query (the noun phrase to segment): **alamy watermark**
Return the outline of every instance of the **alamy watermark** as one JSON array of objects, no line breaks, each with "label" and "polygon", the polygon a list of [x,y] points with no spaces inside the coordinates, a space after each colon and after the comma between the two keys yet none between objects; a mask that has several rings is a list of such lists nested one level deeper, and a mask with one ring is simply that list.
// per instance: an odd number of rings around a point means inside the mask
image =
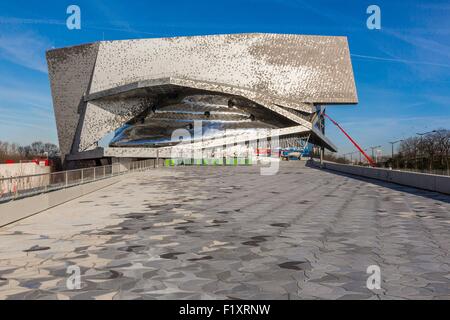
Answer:
[{"label": "alamy watermark", "polygon": [[66,25],[69,30],[80,30],[81,28],[81,10],[79,6],[75,5],[70,5],[69,7],[68,5],[66,12],[69,16],[68,16],[66,21]]},{"label": "alamy watermark", "polygon": [[81,271],[79,267],[75,265],[71,265],[67,268],[66,273],[70,275],[69,276],[66,281],[66,285],[67,289],[72,290],[77,290],[81,289]]},{"label": "alamy watermark", "polygon": [[234,130],[223,130],[211,129],[203,130],[202,120],[194,121],[193,131],[188,129],[180,128],[173,131],[171,137],[171,141],[174,145],[171,149],[171,159],[178,163],[184,163],[188,162],[208,164],[226,164],[230,161],[235,164],[249,160],[254,160],[263,165],[260,169],[261,175],[274,175],[278,172],[280,160],[278,154],[280,148],[279,137],[276,133],[277,129],[254,130],[250,130],[238,133]]},{"label": "alamy watermark", "polygon": [[377,265],[372,265],[368,267],[367,268],[366,273],[371,275],[367,279],[366,283],[366,287],[370,290],[380,290],[381,288],[381,270],[379,266]]},{"label": "alamy watermark", "polygon": [[366,13],[370,15],[367,20],[366,24],[368,29],[371,30],[380,30],[381,28],[381,10],[379,6],[377,5],[370,5],[367,9]]}]

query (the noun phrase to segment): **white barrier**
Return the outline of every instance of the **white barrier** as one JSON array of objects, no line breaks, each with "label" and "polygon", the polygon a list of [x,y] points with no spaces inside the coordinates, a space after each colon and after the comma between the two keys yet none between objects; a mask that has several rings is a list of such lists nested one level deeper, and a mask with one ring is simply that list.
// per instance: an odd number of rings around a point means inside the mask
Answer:
[{"label": "white barrier", "polygon": [[25,198],[15,201],[11,201],[0,205],[0,227],[4,226],[39,213],[43,211],[56,206],[80,197],[108,186],[116,183],[121,180],[119,176],[109,178],[71,187],[41,194]]},{"label": "white barrier", "polygon": [[379,168],[374,168],[351,165],[340,164],[328,162],[324,162],[322,168],[330,170],[379,180],[398,184],[417,188],[432,191],[434,191],[446,194],[450,194],[450,176],[446,176],[409,172]]},{"label": "white barrier", "polygon": [[[120,181],[122,175],[128,173],[144,171],[158,166],[154,160],[142,160],[144,161],[133,162],[122,164],[117,163],[110,166],[100,167],[96,167],[104,174],[101,175],[91,168],[69,171],[63,171],[59,173],[64,178],[62,183],[51,188],[47,187],[38,189],[35,193],[28,192],[18,199],[17,197],[9,198],[8,202],[0,203],[0,227],[10,224],[14,222],[36,214],[53,207],[108,186]],[[83,179],[69,180],[67,173],[79,173]],[[17,177],[21,180],[25,177]],[[91,174],[87,175],[88,171]]]}]

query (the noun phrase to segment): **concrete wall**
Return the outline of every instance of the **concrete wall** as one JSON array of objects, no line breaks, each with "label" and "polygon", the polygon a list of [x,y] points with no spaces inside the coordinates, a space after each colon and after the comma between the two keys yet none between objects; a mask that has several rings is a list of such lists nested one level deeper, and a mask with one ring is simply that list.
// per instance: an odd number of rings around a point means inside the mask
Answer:
[{"label": "concrete wall", "polygon": [[0,227],[28,217],[53,207],[95,191],[116,183],[123,177],[118,176],[85,184],[55,191],[39,195],[26,198],[16,201],[11,201],[0,205]]},{"label": "concrete wall", "polygon": [[417,188],[432,191],[448,194],[450,194],[450,176],[443,176],[427,174],[398,171],[380,168],[374,168],[348,165],[325,162],[323,168],[331,170],[355,175],[379,180]]},{"label": "concrete wall", "polygon": [[[47,174],[51,172],[51,168],[48,166],[41,166],[35,163],[16,163],[12,164],[0,164],[0,179],[3,178],[34,175],[41,174]],[[4,180],[0,181],[0,196],[4,193],[17,189],[30,189],[40,187],[49,184],[50,178],[48,174],[44,176],[24,178],[18,181],[8,180]]]},{"label": "concrete wall", "polygon": [[12,164],[0,164],[0,178],[12,177],[39,174],[50,173],[50,166],[41,166],[35,163],[14,163]]}]

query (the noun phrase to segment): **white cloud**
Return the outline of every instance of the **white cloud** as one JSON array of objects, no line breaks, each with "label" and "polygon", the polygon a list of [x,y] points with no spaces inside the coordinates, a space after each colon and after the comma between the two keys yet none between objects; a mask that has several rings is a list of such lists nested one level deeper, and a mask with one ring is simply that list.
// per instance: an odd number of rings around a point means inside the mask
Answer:
[{"label": "white cloud", "polygon": [[0,36],[0,59],[2,59],[25,67],[34,70],[45,73],[47,73],[47,66],[45,60],[45,51],[51,47],[51,43],[47,40],[29,31],[25,32],[19,33],[9,33],[3,32]]},{"label": "white cloud", "polygon": [[385,32],[405,42],[422,50],[428,51],[441,56],[446,57],[450,57],[450,46],[436,40],[430,39],[430,37],[425,37],[414,35],[408,35],[403,32],[403,33],[387,29]]},{"label": "white cloud", "polygon": [[[0,101],[4,102],[6,101],[17,104],[19,101],[21,105],[22,104],[26,104],[31,106],[40,107],[43,109],[51,109],[52,103],[51,97],[49,91],[39,91],[29,85],[25,84],[17,85],[12,84],[8,85],[4,85],[0,84]],[[16,100],[20,96],[20,101]],[[14,79],[11,80],[14,82]]]}]

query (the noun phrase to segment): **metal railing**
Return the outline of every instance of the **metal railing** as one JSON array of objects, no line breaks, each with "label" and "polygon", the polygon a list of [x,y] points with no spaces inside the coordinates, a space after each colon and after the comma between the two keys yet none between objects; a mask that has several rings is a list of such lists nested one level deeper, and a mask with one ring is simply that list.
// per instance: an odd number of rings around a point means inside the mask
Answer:
[{"label": "metal railing", "polygon": [[83,184],[108,178],[132,172],[141,171],[156,167],[161,164],[154,159],[124,163],[117,163],[110,165],[63,171],[51,173],[40,174],[23,176],[0,178],[0,203],[30,196]]}]

